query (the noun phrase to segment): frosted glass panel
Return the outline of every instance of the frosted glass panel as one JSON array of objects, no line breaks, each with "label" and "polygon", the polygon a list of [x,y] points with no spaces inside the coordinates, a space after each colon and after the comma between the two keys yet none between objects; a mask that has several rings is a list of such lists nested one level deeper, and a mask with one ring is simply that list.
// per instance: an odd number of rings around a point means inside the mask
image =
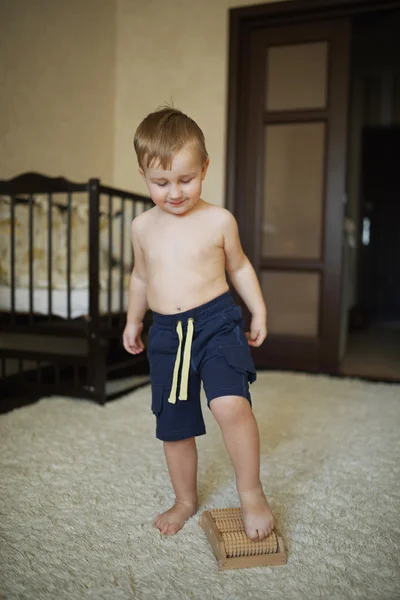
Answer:
[{"label": "frosted glass panel", "polygon": [[261,283],[264,297],[267,305],[268,315],[268,330],[270,334],[316,337],[318,333],[319,313],[319,290],[320,276],[316,273],[297,273],[277,271],[262,272]]},{"label": "frosted glass panel", "polygon": [[266,138],[264,200],[262,231],[262,252],[264,257],[301,258],[319,258],[321,251],[322,216],[324,192],[324,156],[325,126],[322,122],[300,124],[270,125],[265,128]]},{"label": "frosted glass panel", "polygon": [[267,110],[274,111],[305,109],[320,109],[326,107],[327,97],[327,83],[328,43],[324,42],[310,43],[274,47],[270,47],[267,51],[267,85],[266,106]]}]

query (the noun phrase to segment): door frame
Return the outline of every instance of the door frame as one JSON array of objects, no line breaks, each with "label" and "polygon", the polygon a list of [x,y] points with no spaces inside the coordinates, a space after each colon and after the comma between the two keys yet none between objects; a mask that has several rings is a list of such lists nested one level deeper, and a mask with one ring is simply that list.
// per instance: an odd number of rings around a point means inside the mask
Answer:
[{"label": "door frame", "polygon": [[[372,12],[400,8],[400,0],[288,0],[234,9],[230,9],[229,42],[228,101],[226,174],[226,206],[236,217],[239,223],[243,247],[246,253],[260,275],[255,240],[251,232],[257,230],[256,224],[260,216],[256,214],[249,216],[243,203],[239,199],[246,196],[246,183],[243,174],[239,177],[246,160],[244,153],[248,123],[246,119],[247,114],[249,65],[251,35],[255,30],[266,27],[302,24]],[[334,373],[338,372],[341,308],[341,285],[343,265],[343,226],[344,204],[342,201],[343,211],[336,211],[329,238],[337,247],[335,264],[330,265],[330,275],[334,284],[330,291],[332,295],[327,309],[329,313],[329,335],[325,337],[324,358],[318,370]],[[343,152],[347,147],[347,138],[341,133],[347,129],[338,123],[339,134],[335,135],[335,128],[332,135],[334,143],[331,149],[332,153]],[[343,106],[341,121],[347,120],[347,108]]]}]

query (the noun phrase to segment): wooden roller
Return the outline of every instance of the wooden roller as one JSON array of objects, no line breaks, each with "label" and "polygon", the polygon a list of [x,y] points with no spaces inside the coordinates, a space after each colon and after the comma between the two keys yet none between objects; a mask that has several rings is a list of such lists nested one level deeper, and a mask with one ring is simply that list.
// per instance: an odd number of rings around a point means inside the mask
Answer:
[{"label": "wooden roller", "polygon": [[226,509],[215,509],[203,512],[200,518],[200,524],[206,534],[211,547],[218,562],[219,569],[223,570],[261,566],[280,566],[286,564],[287,558],[282,538],[277,535],[274,530],[265,540],[254,542],[246,536],[240,508],[228,508]]}]

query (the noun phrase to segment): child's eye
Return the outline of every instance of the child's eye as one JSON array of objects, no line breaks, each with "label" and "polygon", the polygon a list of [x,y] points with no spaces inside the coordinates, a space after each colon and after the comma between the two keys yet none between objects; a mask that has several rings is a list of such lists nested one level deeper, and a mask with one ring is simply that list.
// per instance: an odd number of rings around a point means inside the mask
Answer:
[{"label": "child's eye", "polygon": [[163,183],[158,183],[156,184],[160,187],[164,187],[168,184],[165,182]]},{"label": "child's eye", "polygon": [[184,184],[187,184],[191,182],[192,180],[192,178],[187,180],[182,180],[183,185]]}]

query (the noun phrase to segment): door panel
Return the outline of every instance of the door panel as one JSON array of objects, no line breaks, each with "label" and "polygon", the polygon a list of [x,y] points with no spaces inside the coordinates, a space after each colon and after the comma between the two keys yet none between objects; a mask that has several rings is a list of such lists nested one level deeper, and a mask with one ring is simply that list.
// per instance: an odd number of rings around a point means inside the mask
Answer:
[{"label": "door panel", "polygon": [[319,330],[320,275],[316,273],[302,273],[283,271],[270,271],[264,270],[261,277],[261,285],[268,307],[269,334],[274,335],[293,335],[317,338]]},{"label": "door panel", "polygon": [[314,108],[325,108],[327,100],[328,48],[328,42],[313,42],[291,45],[272,46],[267,48],[267,72],[266,109],[270,111],[295,110]]},{"label": "door panel", "polygon": [[321,240],[324,197],[325,145],[325,123],[292,123],[267,125],[265,131],[264,176],[265,180],[262,229],[262,255],[266,258],[270,257],[291,258],[296,257],[317,259],[321,257]]},{"label": "door panel", "polygon": [[345,18],[330,22],[319,22],[261,29],[252,31],[250,41],[245,143],[241,153],[245,171],[238,175],[238,183],[246,198],[246,218],[243,206],[237,214],[245,248],[258,273],[268,310],[269,340],[253,354],[258,367],[299,368],[314,370],[335,370],[338,363],[343,215],[343,201],[345,197],[346,129],[350,24]]}]

